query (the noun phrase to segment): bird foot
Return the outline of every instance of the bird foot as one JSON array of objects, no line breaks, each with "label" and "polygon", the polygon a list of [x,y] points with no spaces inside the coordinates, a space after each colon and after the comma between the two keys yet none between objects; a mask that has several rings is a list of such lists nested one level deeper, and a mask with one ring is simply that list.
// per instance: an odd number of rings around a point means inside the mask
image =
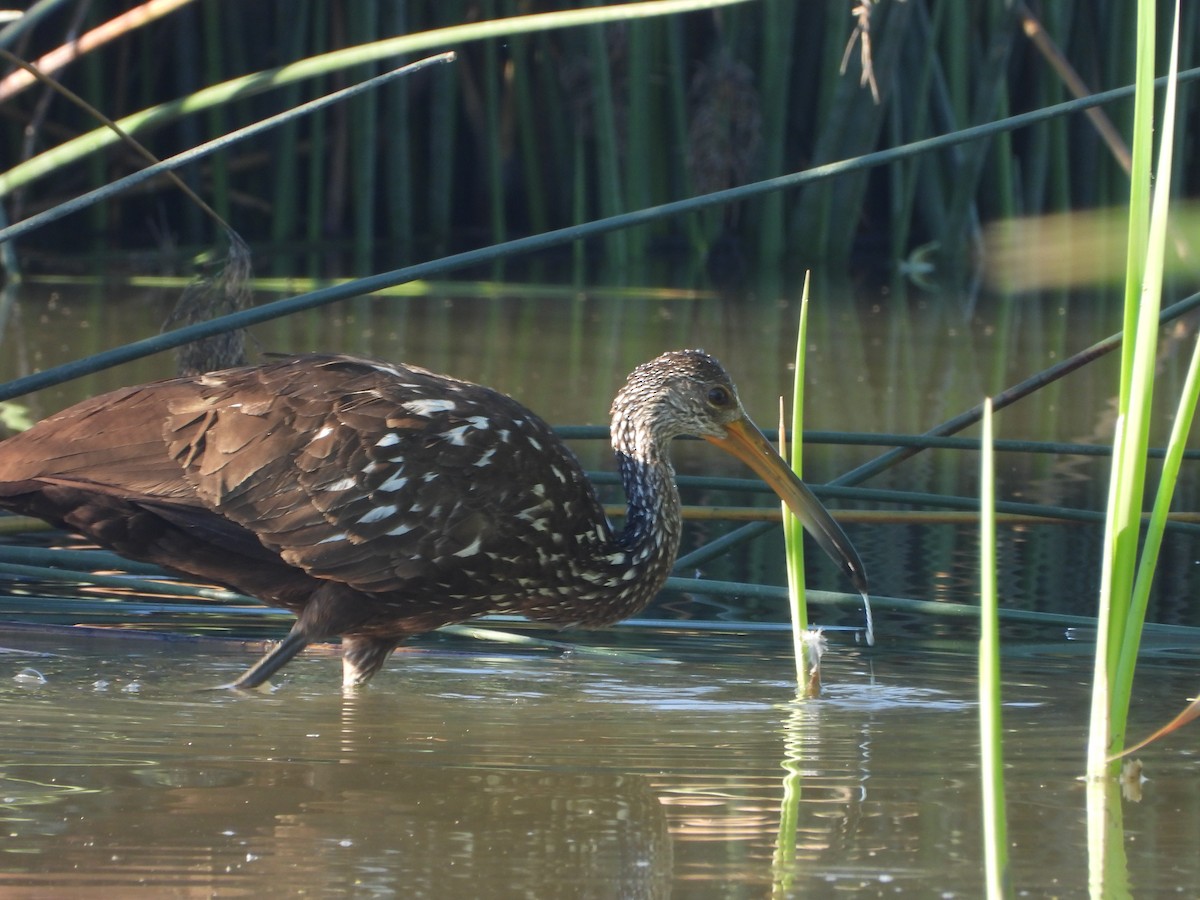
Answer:
[{"label": "bird foot", "polygon": [[267,695],[275,692],[279,687],[268,680],[254,685],[246,685],[236,681],[199,689],[205,691],[235,691],[245,693],[255,693]]}]

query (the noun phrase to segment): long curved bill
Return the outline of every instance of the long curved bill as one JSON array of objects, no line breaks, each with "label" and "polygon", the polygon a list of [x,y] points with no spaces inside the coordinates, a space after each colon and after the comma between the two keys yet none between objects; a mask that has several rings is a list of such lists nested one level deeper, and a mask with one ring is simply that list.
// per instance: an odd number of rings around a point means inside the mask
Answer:
[{"label": "long curved bill", "polygon": [[726,425],[726,438],[705,437],[710,442],[743,461],[772,488],[797,517],[823,550],[846,574],[855,588],[866,598],[868,583],[864,567],[857,552],[840,526],[814,494],[797,476],[756,426],[746,417]]}]

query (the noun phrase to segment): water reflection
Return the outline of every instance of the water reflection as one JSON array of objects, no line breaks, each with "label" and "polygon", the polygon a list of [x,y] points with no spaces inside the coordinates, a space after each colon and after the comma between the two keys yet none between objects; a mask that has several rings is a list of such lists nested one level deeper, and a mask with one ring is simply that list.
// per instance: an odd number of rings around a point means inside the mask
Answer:
[{"label": "water reflection", "polygon": [[[3,637],[19,654],[0,654],[0,892],[6,897],[295,893],[441,897],[816,896],[832,893],[973,897],[980,887],[973,632],[959,624],[889,612],[875,651],[834,643],[822,700],[795,701],[786,640],[762,634],[687,638],[641,633],[647,651],[683,661],[678,667],[496,652],[426,641],[398,655],[368,692],[342,698],[336,661],[315,651],[294,663],[277,693],[252,698],[197,691],[240,672],[254,652],[212,641],[179,643],[69,635]],[[705,345],[735,370],[752,415],[769,422],[791,358],[792,298],[735,308],[715,300],[624,302],[574,295],[370,300],[262,327],[256,337],[267,350],[338,349],[408,360],[498,386],[560,423],[602,422],[614,385],[632,365],[670,346]],[[820,428],[918,431],[1113,329],[1104,306],[1051,297],[982,301],[970,317],[951,299],[826,293],[810,324],[809,423]],[[1016,886],[1032,896],[1081,896],[1088,880],[1082,768],[1090,646],[1032,629],[1010,631],[1004,670],[1011,852]],[[1148,754],[1145,798],[1125,808],[1128,883],[1133,894],[1200,896],[1200,787],[1187,733]],[[5,333],[4,378],[155,332],[169,299],[138,294],[66,296],[35,286],[21,300],[23,324]],[[975,529],[969,525],[896,525],[849,526],[883,594],[970,602],[975,593]],[[1077,526],[1023,525],[1006,532],[1001,552],[1007,604],[1089,613],[1094,593],[1096,534]],[[1005,411],[1001,436],[1070,439],[1102,437],[1110,379],[1102,373],[1045,392],[1029,405]],[[1000,459],[1013,498],[1095,506],[1100,464],[1016,455]],[[1160,649],[1136,687],[1131,733],[1145,734],[1177,712],[1198,683],[1195,647]],[[1194,539],[1168,536],[1160,579],[1159,620],[1198,623]],[[969,491],[975,464],[971,455],[939,451],[916,458],[880,483],[912,489]],[[783,618],[775,604],[671,594],[649,614],[678,619]],[[705,568],[705,576],[781,584],[777,544],[761,540],[746,555]],[[169,373],[166,356],[89,379],[69,389],[80,396]],[[869,458],[871,449],[812,446],[807,469],[818,482]],[[680,471],[713,471],[712,454],[681,445]],[[39,416],[77,399],[58,389],[29,400]],[[1182,366],[1165,357],[1163,397],[1175,394]],[[603,446],[579,445],[589,466],[608,465]],[[1196,485],[1179,492],[1181,506],[1196,507]],[[16,678],[25,667],[44,673],[45,681]],[[809,584],[838,588],[818,569]]]},{"label": "water reflection", "polygon": [[[33,686],[12,681],[30,657],[0,655],[0,822],[6,835],[0,894],[33,897],[93,887],[98,892],[403,895],[422,897],[667,897],[805,896],[828,891],[977,897],[980,865],[972,659],[929,643],[916,654],[835,644],[825,662],[826,693],[821,700],[796,701],[786,639],[759,635],[678,642],[657,635],[653,652],[681,660],[677,666],[647,666],[616,659],[416,650],[400,653],[368,690],[342,697],[336,658],[317,653],[300,658],[273,694],[249,697],[196,690],[240,669],[250,655],[212,641],[159,646],[150,641],[80,640],[67,634],[4,641],[36,653],[47,683]],[[1087,879],[1081,772],[1089,661],[1043,641],[1043,651],[1005,660],[1011,834],[1015,884],[1037,895],[1079,893]],[[1144,802],[1126,808],[1130,881],[1147,893],[1170,884],[1189,896],[1200,890],[1200,869],[1193,852],[1200,798],[1185,740],[1154,752]],[[1196,673],[1191,663],[1156,663],[1156,679],[1172,699]],[[1138,710],[1139,724],[1174,704],[1147,700]],[[131,681],[143,686],[134,695],[118,689]],[[115,687],[96,690],[97,675]]]},{"label": "water reflection", "polygon": [[[435,287],[428,297],[367,297],[254,328],[254,341],[266,352],[337,350],[408,361],[494,386],[517,397],[550,421],[563,424],[603,424],[614,390],[633,366],[671,347],[703,346],[725,362],[735,376],[750,414],[762,423],[776,420],[778,395],[790,384],[798,287],[737,304],[699,292],[638,295],[542,286],[484,285],[477,295]],[[809,330],[805,421],[814,429],[872,432],[918,433],[1111,333],[1120,321],[1118,295],[984,297],[968,312],[957,295],[903,295],[888,287],[817,283]],[[0,357],[0,378],[5,380],[157,332],[175,293],[26,283],[22,288]],[[855,522],[856,508],[881,508],[878,502],[840,500],[832,505],[848,512],[847,531],[868,565],[877,594],[970,603],[976,601],[976,532],[972,523]],[[1099,527],[1063,524],[1018,525],[1001,528],[1000,564],[1006,606],[1089,615],[1097,590]],[[1004,410],[997,423],[999,438],[1105,443],[1109,434],[1116,359],[1107,359]],[[1102,507],[1107,468],[1104,459],[1007,452],[998,458],[1000,498],[1094,509]],[[1200,589],[1194,534],[1172,533],[1166,537],[1151,620],[1200,625],[1200,607],[1185,601]],[[867,485],[920,492],[974,494],[977,464],[972,453],[941,450],[922,453]],[[21,399],[34,419],[106,389],[173,374],[174,359],[165,353]],[[783,583],[777,538],[754,541],[745,554],[712,562],[702,574],[713,579]],[[882,448],[809,444],[805,472],[818,484],[873,458]],[[680,473],[746,475],[744,468],[690,442],[675,448]],[[1186,372],[1186,356],[1173,345],[1164,350],[1157,395],[1165,405],[1178,395]],[[662,603],[692,618],[722,615],[718,600],[667,595]],[[602,441],[575,441],[572,446],[589,469],[611,470],[611,455]],[[766,502],[739,492],[686,489],[684,501],[696,504]],[[1187,475],[1175,495],[1179,510],[1200,506],[1199,481]],[[836,570],[813,564],[808,583],[818,589],[842,590]],[[726,524],[689,525],[684,551],[721,533]],[[750,606],[736,615],[780,617],[781,609]],[[1164,409],[1156,418],[1164,432],[1171,415]]]}]

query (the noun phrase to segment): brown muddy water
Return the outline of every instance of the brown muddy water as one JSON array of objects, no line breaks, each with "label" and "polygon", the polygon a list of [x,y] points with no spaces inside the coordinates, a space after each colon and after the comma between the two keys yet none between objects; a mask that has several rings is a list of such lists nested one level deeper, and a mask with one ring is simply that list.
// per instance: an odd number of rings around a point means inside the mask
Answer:
[{"label": "brown muddy water", "polygon": [[[821,699],[796,700],[785,610],[774,602],[665,593],[648,613],[654,624],[555,638],[643,652],[658,660],[530,651],[434,635],[400,651],[367,690],[344,697],[334,649],[315,649],[289,665],[272,694],[249,696],[203,690],[229,680],[259,652],[263,629],[280,634],[286,623],[221,619],[219,626],[130,614],[145,632],[70,629],[66,613],[39,611],[39,600],[71,592],[8,581],[2,618],[38,626],[0,626],[0,897],[265,897],[269,896],[716,898],[858,896],[977,897],[982,889],[974,625],[965,620],[877,609],[878,646],[868,649],[833,630]],[[603,424],[611,396],[630,367],[666,349],[702,345],[726,363],[759,425],[774,426],[778,396],[789,388],[796,298],[734,303],[699,294],[544,291],[527,297],[515,286],[482,296],[443,290],[425,297],[364,300],[254,329],[265,351],[339,350],[410,362],[502,388],[556,424]],[[1115,330],[1119,317],[1114,296],[964,300],[841,287],[818,290],[810,326],[806,427],[819,430],[920,432]],[[1056,626],[1010,626],[1005,630],[1004,715],[1012,883],[1022,897],[1087,896],[1089,863],[1082,775],[1091,663],[1089,633]],[[1146,769],[1141,801],[1124,801],[1123,870],[1109,895],[1200,897],[1200,784],[1195,735],[1186,730],[1140,754]],[[157,332],[171,295],[32,283],[23,289],[3,336],[2,380]],[[921,506],[866,498],[833,499],[880,595],[970,604],[977,600],[977,531],[970,521],[917,522],[866,515]],[[1131,733],[1144,734],[1176,714],[1200,686],[1197,537],[1185,531],[1168,536],[1150,618],[1174,628],[1153,634],[1135,688]],[[1011,609],[1089,615],[1095,604],[1097,527],[1001,522],[1001,602]],[[1107,361],[999,414],[997,437],[1104,443],[1110,434],[1115,362]],[[1052,454],[1001,454],[1001,498],[1095,509],[1103,502],[1105,461]],[[919,456],[866,486],[969,495],[977,489],[975,453],[939,450]],[[171,375],[173,360],[163,355],[24,398],[35,418],[108,387]],[[783,584],[773,536],[686,575]],[[819,484],[873,457],[881,448],[810,443],[805,473]],[[704,447],[678,446],[680,474],[746,475]],[[1163,347],[1160,396],[1174,399],[1190,347],[1174,335]],[[810,553],[810,586],[842,591],[836,571]],[[746,504],[746,495],[689,488],[686,502]],[[587,467],[612,470],[602,443],[577,445]],[[859,612],[814,609],[821,624],[857,624]],[[1186,475],[1177,508],[1197,509],[1197,480]],[[689,525],[687,550],[726,526]]]}]

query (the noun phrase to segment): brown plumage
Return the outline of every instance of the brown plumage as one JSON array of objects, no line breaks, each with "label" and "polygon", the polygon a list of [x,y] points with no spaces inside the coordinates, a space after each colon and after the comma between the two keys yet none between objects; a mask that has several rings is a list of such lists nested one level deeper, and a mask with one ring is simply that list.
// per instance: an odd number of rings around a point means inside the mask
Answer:
[{"label": "brown plumage", "polygon": [[516,401],[490,389],[412,367],[339,356],[305,356],[117,390],[79,404],[0,444],[0,506],[46,519],[126,555],[234,589],[298,614],[290,635],[232,685],[257,687],[313,640],[342,635],[345,684],[365,683],[404,637],[488,613],[515,613],[561,624],[614,622],[643,608],[660,588],[676,557],[680,530],[679,499],[668,454],[669,440],[684,433],[704,437],[744,459],[775,487],[861,592],[867,583],[859,557],[835,522],[750,423],[723,368],[701,350],[667,353],[635,369],[612,405],[612,438],[630,507],[623,531],[611,528],[576,458],[546,424]]}]

